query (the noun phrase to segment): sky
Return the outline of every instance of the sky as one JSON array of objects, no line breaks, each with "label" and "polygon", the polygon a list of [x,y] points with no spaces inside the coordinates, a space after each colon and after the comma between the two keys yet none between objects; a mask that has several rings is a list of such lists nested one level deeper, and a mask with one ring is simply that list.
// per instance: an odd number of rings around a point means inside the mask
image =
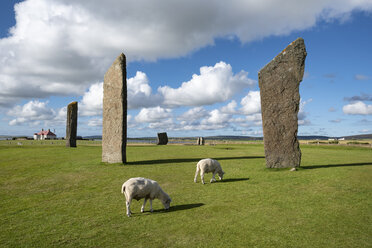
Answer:
[{"label": "sky", "polygon": [[218,0],[202,1],[198,0],[178,1],[170,0],[150,1],[109,0],[103,1],[31,0],[21,1],[1,0],[0,8],[0,135],[24,135],[31,136],[42,129],[50,129],[60,137],[65,137],[66,107],[71,101],[79,101],[78,136],[102,135],[102,118],[103,78],[106,71],[120,53],[125,53],[127,60],[128,111],[128,137],[155,137],[157,132],[167,132],[169,137],[228,135],[262,136],[262,127],[258,72],[288,45],[299,37],[304,38],[307,52],[304,77],[300,85],[299,135],[323,135],[336,137],[372,133],[372,0],[277,0],[257,1],[237,0],[227,1]]}]

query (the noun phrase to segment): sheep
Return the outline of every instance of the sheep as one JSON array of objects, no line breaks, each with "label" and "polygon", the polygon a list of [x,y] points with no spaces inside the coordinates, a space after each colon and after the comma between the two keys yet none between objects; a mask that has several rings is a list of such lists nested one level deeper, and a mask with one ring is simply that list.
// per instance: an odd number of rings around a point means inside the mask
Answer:
[{"label": "sheep", "polygon": [[130,206],[132,199],[140,200],[140,199],[144,198],[144,202],[141,208],[141,212],[144,212],[145,205],[148,199],[150,200],[150,212],[153,212],[152,204],[152,200],[156,198],[160,200],[163,203],[165,210],[169,210],[171,199],[168,194],[163,191],[157,182],[153,180],[140,177],[131,178],[125,182],[122,186],[121,193],[125,195],[126,201],[126,213],[129,218],[131,214]]},{"label": "sheep", "polygon": [[196,171],[194,179],[195,184],[197,181],[197,177],[200,171],[200,175],[202,183],[205,184],[204,179],[204,174],[207,173],[212,172],[213,174],[212,178],[210,181],[211,183],[216,181],[215,176],[218,172],[219,178],[221,180],[222,180],[225,173],[222,169],[220,163],[216,160],[208,158],[207,158],[199,161],[196,166]]}]

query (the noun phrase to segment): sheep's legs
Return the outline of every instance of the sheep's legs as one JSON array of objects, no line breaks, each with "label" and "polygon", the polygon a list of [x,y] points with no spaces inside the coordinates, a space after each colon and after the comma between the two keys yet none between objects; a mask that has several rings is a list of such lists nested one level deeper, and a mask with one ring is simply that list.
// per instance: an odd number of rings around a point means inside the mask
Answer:
[{"label": "sheep's legs", "polygon": [[195,184],[197,181],[197,177],[199,173],[199,169],[197,166],[196,171],[194,179]]},{"label": "sheep's legs", "polygon": [[211,180],[210,181],[211,183],[216,181],[215,176],[215,174],[217,173],[213,172],[213,175]]},{"label": "sheep's legs", "polygon": [[152,204],[152,200],[151,197],[149,201],[150,203],[150,212],[153,212]]},{"label": "sheep's legs", "polygon": [[146,199],[145,197],[144,202],[141,208],[141,211],[143,214],[147,200],[147,197]]},{"label": "sheep's legs", "polygon": [[130,205],[131,203],[131,199],[127,201],[126,202],[126,208],[127,212],[126,212],[128,217],[132,216],[131,215]]},{"label": "sheep's legs", "polygon": [[[145,206],[147,202],[147,197],[146,199],[145,197],[144,202],[141,208],[141,212],[143,213],[145,208]],[[149,198],[150,206],[150,212],[153,212],[152,204],[152,200],[150,199]]]},{"label": "sheep's legs", "polygon": [[204,178],[204,174],[203,170],[200,174],[201,180],[203,185],[204,183],[205,185]]}]

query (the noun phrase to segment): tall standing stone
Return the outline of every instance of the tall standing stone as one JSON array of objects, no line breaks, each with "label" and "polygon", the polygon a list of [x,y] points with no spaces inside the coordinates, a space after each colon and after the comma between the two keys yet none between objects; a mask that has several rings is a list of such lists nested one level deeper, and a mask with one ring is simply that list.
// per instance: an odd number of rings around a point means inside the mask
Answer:
[{"label": "tall standing stone", "polygon": [[159,133],[157,134],[158,138],[157,145],[165,145],[169,142],[168,141],[167,133],[165,132],[161,133]]},{"label": "tall standing stone", "polygon": [[198,137],[197,140],[197,145],[204,145],[205,144],[205,140],[204,137]]},{"label": "tall standing stone", "polygon": [[78,104],[76,101],[69,104],[68,103],[67,110],[66,129],[66,147],[76,147],[77,128],[78,108]]},{"label": "tall standing stone", "polygon": [[110,163],[126,163],[127,124],[127,104],[126,57],[122,52],[116,59],[106,73],[104,77],[103,92],[103,122],[102,145],[102,161]]},{"label": "tall standing stone", "polygon": [[265,154],[266,158],[266,166],[269,168],[277,168],[300,167],[301,153],[297,137],[298,125],[298,116],[300,96],[299,93],[299,85],[302,80],[304,72],[305,60],[307,54],[303,38],[298,38],[288,46],[269,63],[263,68],[258,73],[260,91]]}]

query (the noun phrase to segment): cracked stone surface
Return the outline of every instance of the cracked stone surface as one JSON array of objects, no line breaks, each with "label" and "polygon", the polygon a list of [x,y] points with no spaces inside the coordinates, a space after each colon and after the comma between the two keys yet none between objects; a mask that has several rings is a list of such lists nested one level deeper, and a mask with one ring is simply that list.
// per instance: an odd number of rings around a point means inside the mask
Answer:
[{"label": "cracked stone surface", "polygon": [[261,101],[262,120],[266,163],[267,168],[291,168],[300,166],[301,154],[297,137],[298,125],[298,115],[300,99],[299,86],[304,74],[305,59],[307,54],[303,38],[298,38],[289,45],[270,62],[258,72]]},{"label": "cracked stone surface", "polygon": [[78,102],[75,101],[68,104],[67,109],[66,129],[66,147],[76,147],[77,128],[78,108]]},{"label": "cracked stone surface", "polygon": [[127,104],[126,57],[122,52],[116,59],[106,73],[104,77],[103,92],[103,119],[102,142],[102,162],[113,163],[126,163],[127,124]]}]

